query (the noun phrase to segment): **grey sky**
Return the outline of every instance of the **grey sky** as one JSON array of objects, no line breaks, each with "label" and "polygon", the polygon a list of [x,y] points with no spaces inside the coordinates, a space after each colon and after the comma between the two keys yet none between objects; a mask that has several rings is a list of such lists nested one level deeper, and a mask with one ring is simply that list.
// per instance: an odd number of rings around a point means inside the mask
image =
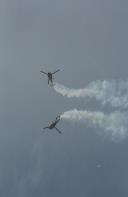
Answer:
[{"label": "grey sky", "polygon": [[[128,41],[127,37],[128,33],[127,17],[128,19],[128,2],[125,0],[85,0],[64,0],[66,1],[58,0],[1,0],[0,3],[0,68],[0,103],[1,107],[0,114],[0,123],[1,127],[0,138],[0,196],[3,197],[25,197],[29,196],[33,197],[37,196],[54,197],[62,196],[85,197],[128,197],[128,191],[127,187],[128,179],[127,139],[122,142],[116,144],[109,139],[104,137],[101,130],[77,123],[73,124],[65,121],[60,122],[58,126],[63,132],[62,137],[55,132],[49,132],[42,135],[41,128],[54,118],[58,113],[75,108],[81,109],[98,110],[107,110],[94,101],[89,103],[78,99],[69,100],[56,93],[52,88],[48,87],[46,77],[40,74],[41,64],[43,64],[46,70],[62,68],[62,71],[56,75],[56,80],[69,87],[75,88],[84,87],[92,81],[97,80],[127,79],[128,71],[127,61]],[[102,165],[98,169],[97,165]]]}]

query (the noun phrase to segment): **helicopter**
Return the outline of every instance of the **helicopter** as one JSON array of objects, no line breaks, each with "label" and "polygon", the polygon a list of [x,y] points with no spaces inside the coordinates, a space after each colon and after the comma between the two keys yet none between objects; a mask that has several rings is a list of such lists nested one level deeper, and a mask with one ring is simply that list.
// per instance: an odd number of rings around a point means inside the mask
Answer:
[{"label": "helicopter", "polygon": [[53,79],[54,79],[53,75],[61,70],[59,69],[53,72],[45,72],[41,70],[40,72],[46,75],[47,75],[48,79],[48,85],[49,85],[51,81],[51,86],[53,86]]},{"label": "helicopter", "polygon": [[56,126],[60,120],[60,115],[56,117],[55,121],[53,121],[50,125],[43,128],[44,129],[51,129],[49,130],[56,129],[57,130],[59,134],[63,134],[62,133]]}]

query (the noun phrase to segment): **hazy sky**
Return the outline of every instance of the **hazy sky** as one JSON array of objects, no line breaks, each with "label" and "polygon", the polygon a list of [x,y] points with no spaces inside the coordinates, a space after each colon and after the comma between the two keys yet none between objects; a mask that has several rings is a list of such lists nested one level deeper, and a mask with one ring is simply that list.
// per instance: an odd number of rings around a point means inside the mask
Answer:
[{"label": "hazy sky", "polygon": [[94,100],[89,102],[81,99],[68,99],[56,93],[52,88],[47,85],[47,78],[38,72],[43,68],[47,71],[62,68],[62,71],[56,75],[56,81],[61,83],[71,88],[83,88],[92,81],[99,80],[126,80],[128,73],[128,37],[128,25],[127,21],[128,17],[128,2],[125,0],[78,0],[21,0],[0,0],[0,66],[0,118],[0,195],[2,197],[38,197],[42,196],[47,197],[105,197],[128,197],[128,157],[127,159],[128,141],[127,137],[124,141],[116,143],[109,138],[104,136],[104,131],[99,128],[89,127],[85,124],[68,122],[62,120],[58,126],[62,131],[64,135],[60,135],[55,131],[50,131],[42,134],[42,127],[46,126],[48,122],[54,119],[57,114],[74,108],[92,110],[113,111],[112,107],[102,107],[99,103]]}]

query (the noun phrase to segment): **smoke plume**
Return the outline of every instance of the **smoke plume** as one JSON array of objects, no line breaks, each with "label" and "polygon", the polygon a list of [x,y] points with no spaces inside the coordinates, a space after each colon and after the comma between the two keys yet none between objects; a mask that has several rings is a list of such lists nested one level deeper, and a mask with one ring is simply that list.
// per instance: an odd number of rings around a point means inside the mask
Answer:
[{"label": "smoke plume", "polygon": [[116,140],[120,140],[126,138],[128,134],[128,112],[122,112],[118,111],[110,113],[111,114],[106,114],[102,112],[95,111],[93,112],[84,110],[82,111],[75,109],[73,110],[67,111],[62,114],[61,117],[63,119],[71,121],[81,121],[89,125],[89,126],[92,125],[96,127],[99,127],[105,131],[105,134],[112,137],[112,139]]},{"label": "smoke plume", "polygon": [[124,108],[124,109],[128,107],[128,81],[120,81],[118,82],[114,81],[108,82],[110,81],[98,81],[100,80],[92,82],[84,88],[82,89],[70,89],[66,87],[63,85],[56,83],[54,86],[55,91],[66,97],[71,98],[75,97],[78,98],[82,97],[85,98],[94,98],[97,100],[101,101],[102,105],[109,104],[114,107],[120,107]]}]

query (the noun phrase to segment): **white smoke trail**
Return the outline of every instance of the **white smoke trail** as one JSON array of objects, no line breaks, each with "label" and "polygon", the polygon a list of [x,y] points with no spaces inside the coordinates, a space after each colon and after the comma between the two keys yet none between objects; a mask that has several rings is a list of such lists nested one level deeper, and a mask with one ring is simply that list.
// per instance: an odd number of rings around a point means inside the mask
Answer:
[{"label": "white smoke trail", "polygon": [[80,111],[76,109],[68,111],[67,111],[62,114],[61,117],[62,119],[74,121],[81,121],[97,127],[97,126],[104,130],[106,134],[111,136],[113,140],[120,140],[126,138],[128,134],[128,112],[122,112],[118,111],[108,114],[106,114],[102,112],[94,111],[96,112],[86,111]]},{"label": "white smoke trail", "polygon": [[111,104],[114,107],[118,107],[127,108],[128,106],[128,81],[120,81],[118,82],[114,81],[108,82],[110,81],[94,81],[96,82],[91,82],[89,85],[82,89],[70,89],[66,87],[63,85],[56,83],[54,86],[55,91],[59,93],[64,96],[66,96],[69,98],[75,97],[78,98],[82,97],[85,98],[89,97],[90,98],[94,98],[97,100],[101,101],[103,105],[107,104]]}]

